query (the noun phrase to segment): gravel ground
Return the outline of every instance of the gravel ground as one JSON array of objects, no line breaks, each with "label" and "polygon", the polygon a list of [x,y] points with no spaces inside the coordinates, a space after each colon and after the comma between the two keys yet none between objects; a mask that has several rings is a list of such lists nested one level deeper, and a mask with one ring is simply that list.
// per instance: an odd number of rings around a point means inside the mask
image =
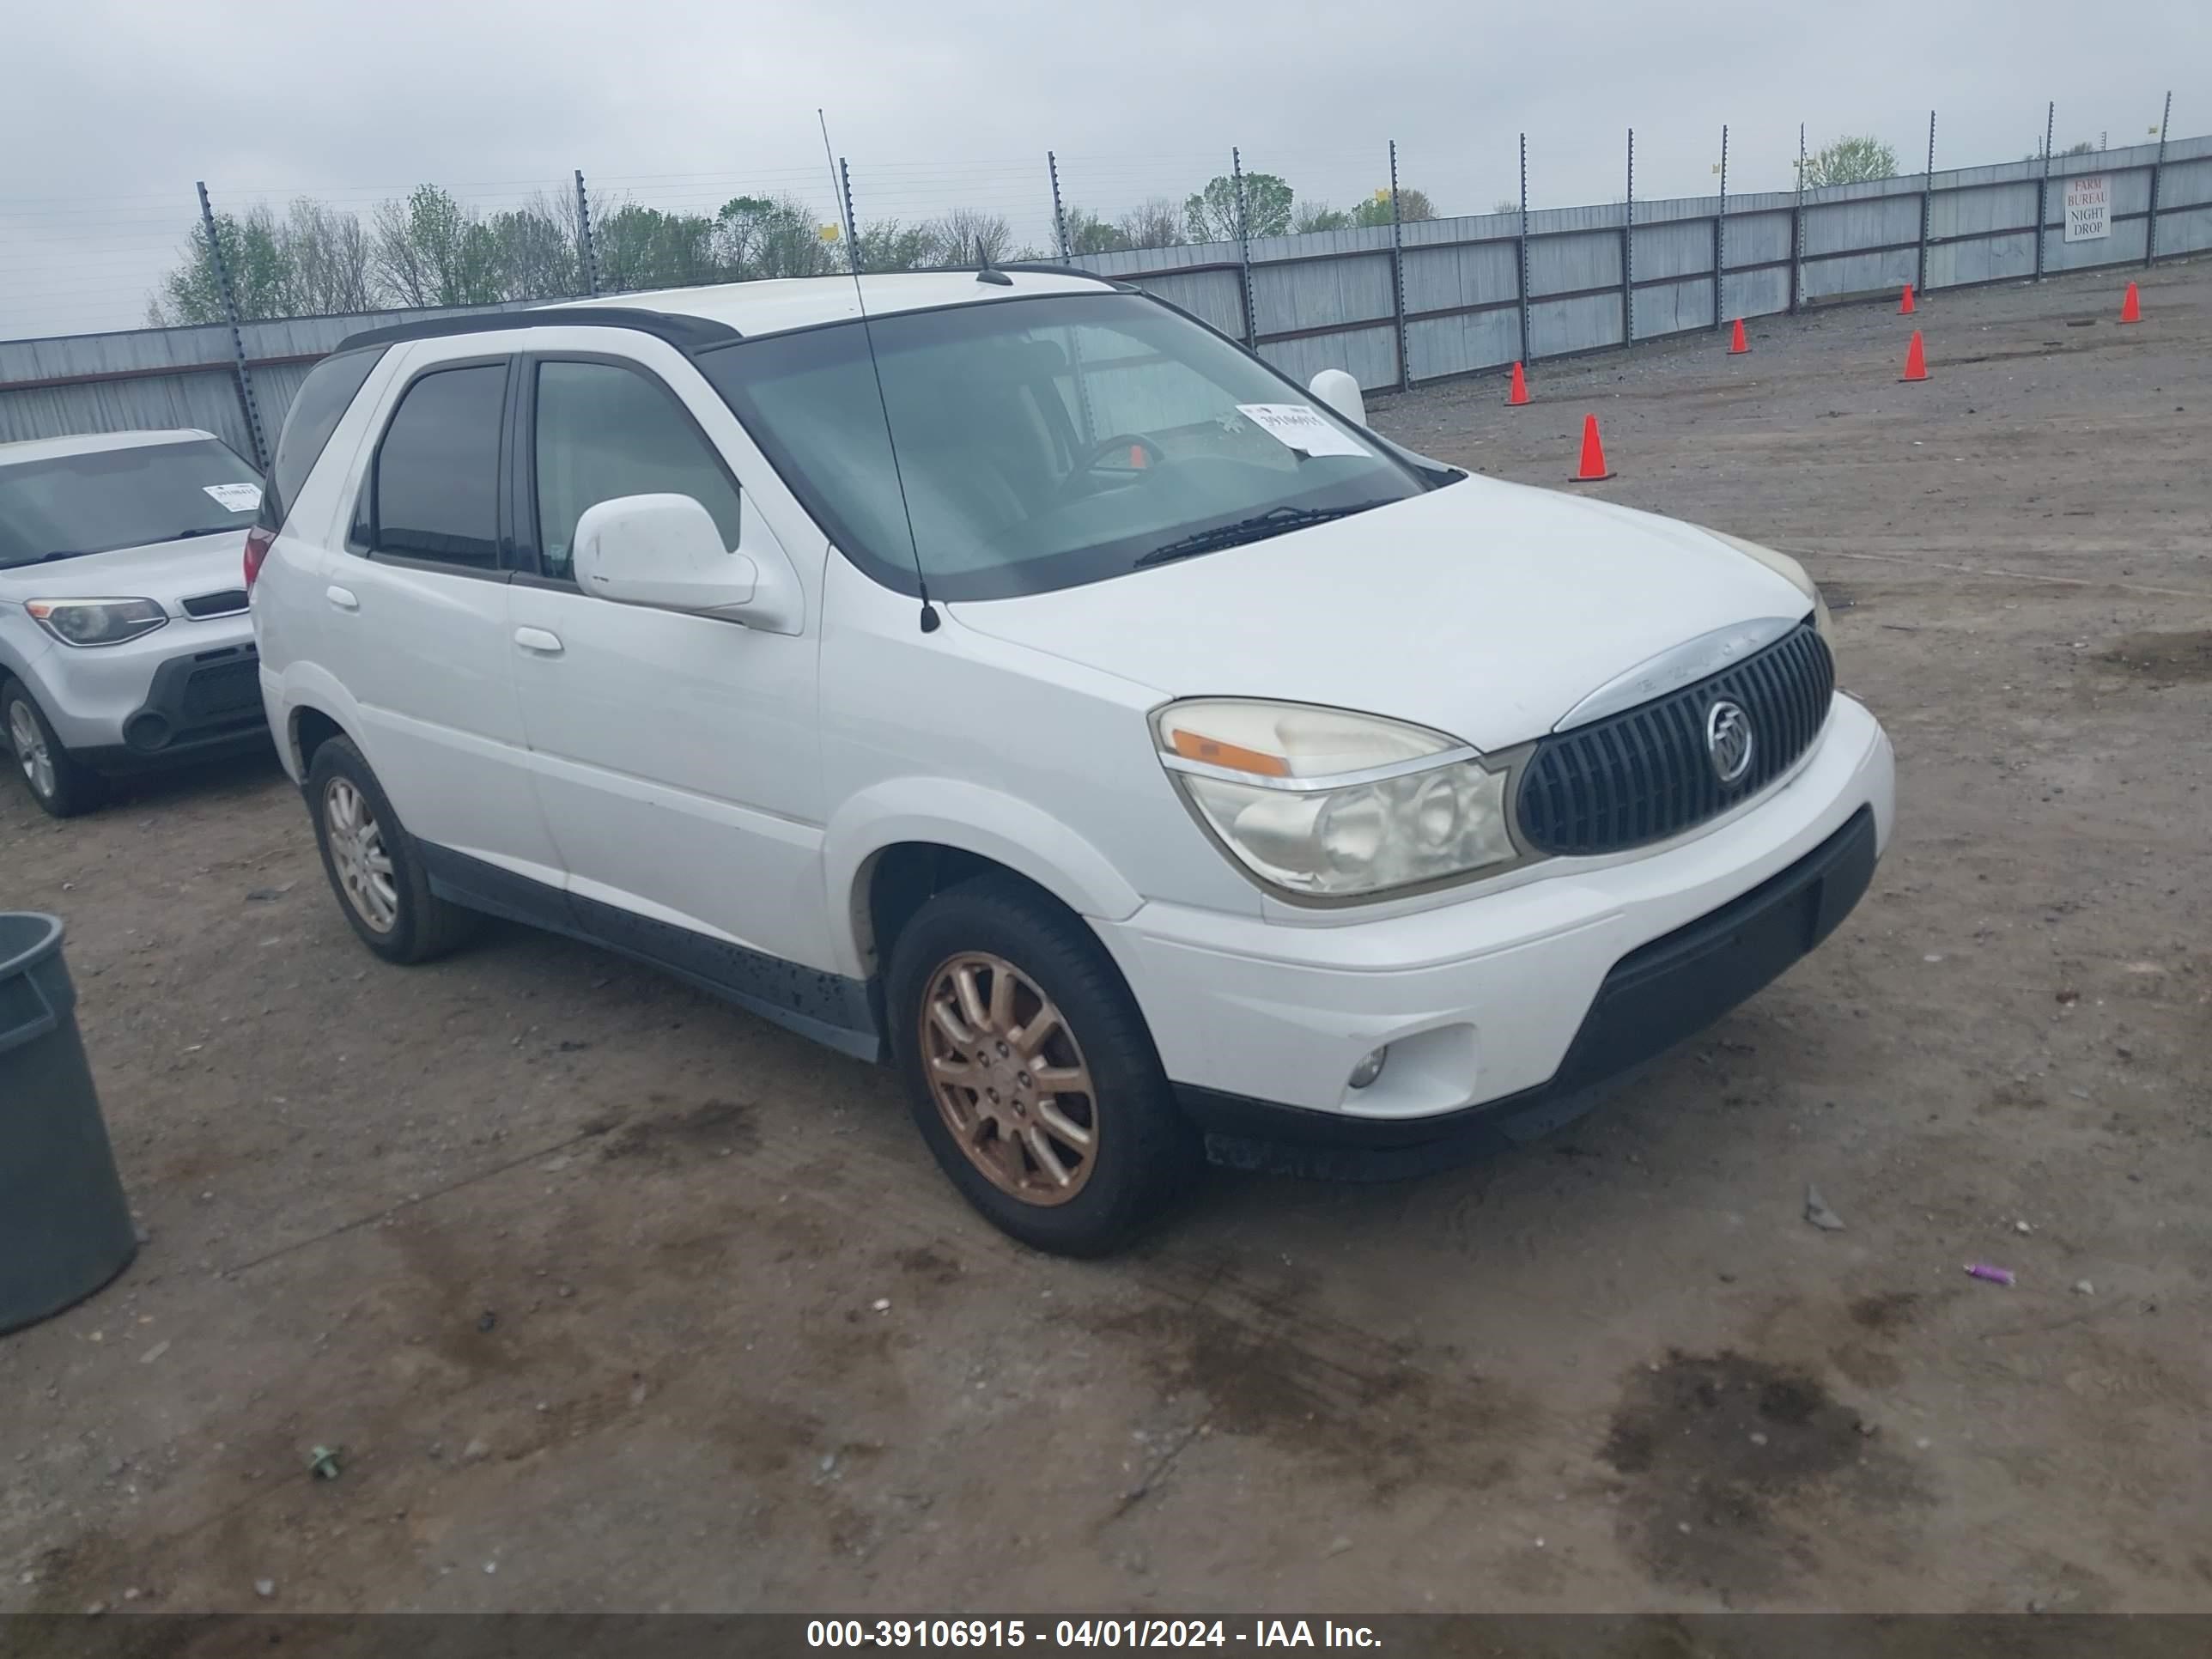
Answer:
[{"label": "gravel ground", "polygon": [[[1355,1188],[1227,1176],[1136,1256],[1083,1266],[1025,1255],[975,1220],[928,1163],[886,1078],[586,948],[506,927],[434,968],[388,969],[355,944],[325,887],[299,799],[263,763],[153,786],[93,818],[57,826],[0,786],[0,906],[62,912],[106,1109],[148,1244],[117,1285],[66,1315],[0,1341],[0,1608],[811,1608],[890,1611],[1562,1608],[2212,1609],[2206,1421],[2212,997],[2212,265],[2148,277],[2142,326],[2118,328],[2116,277],[1936,295],[1922,304],[1933,380],[1898,384],[1908,325],[1884,307],[1759,322],[1743,358],[1707,337],[1536,368],[1528,410],[1484,379],[1380,402],[1382,429],[1444,458],[1536,483],[1565,479],[1583,410],[1599,414],[1617,477],[1600,493],[1771,542],[1805,559],[1835,605],[1844,682],[1887,720],[1900,754],[1899,832],[1868,899],[1826,948],[1592,1118],[1521,1154],[1411,1184]],[[1964,1276],[1971,1260],[2014,1268],[2011,1290]],[[308,1477],[315,1445],[341,1449],[338,1479]],[[1846,1225],[1807,1224],[1808,1181]]]}]

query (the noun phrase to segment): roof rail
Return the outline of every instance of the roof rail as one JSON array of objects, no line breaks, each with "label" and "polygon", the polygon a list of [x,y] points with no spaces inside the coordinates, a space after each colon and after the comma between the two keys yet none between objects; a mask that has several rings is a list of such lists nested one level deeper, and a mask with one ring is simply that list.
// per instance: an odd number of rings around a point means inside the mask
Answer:
[{"label": "roof rail", "polygon": [[1134,285],[1115,277],[1062,264],[1042,261],[1012,261],[994,267],[1000,271],[1054,275],[1096,282],[1121,291],[1136,291]]},{"label": "roof rail", "polygon": [[447,316],[374,328],[345,337],[335,349],[339,352],[419,339],[521,328],[584,326],[625,329],[650,334],[688,354],[742,338],[740,332],[726,324],[706,319],[636,307],[589,306],[568,306]]}]

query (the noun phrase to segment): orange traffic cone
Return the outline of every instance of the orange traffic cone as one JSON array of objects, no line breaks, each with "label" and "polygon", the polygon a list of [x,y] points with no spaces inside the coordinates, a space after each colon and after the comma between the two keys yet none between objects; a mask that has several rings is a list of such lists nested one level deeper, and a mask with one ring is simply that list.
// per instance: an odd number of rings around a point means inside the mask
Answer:
[{"label": "orange traffic cone", "polygon": [[2137,285],[2132,279],[2126,287],[2119,321],[2123,324],[2134,324],[2142,320]]},{"label": "orange traffic cone", "polygon": [[1522,364],[1517,361],[1512,364],[1510,392],[1506,406],[1514,407],[1526,405],[1531,401],[1525,380]]},{"label": "orange traffic cone", "polygon": [[1746,355],[1749,349],[1742,320],[1739,318],[1734,324],[1731,343],[1729,350],[1730,355]]},{"label": "orange traffic cone", "polygon": [[1899,378],[1902,382],[1924,381],[1929,378],[1925,364],[1923,347],[1921,332],[1915,329],[1910,342],[1903,374]]},{"label": "orange traffic cone", "polygon": [[1585,414],[1579,470],[1570,481],[1576,482],[1597,482],[1616,476],[1607,466],[1601,444],[1597,420],[1594,414]]},{"label": "orange traffic cone", "polygon": [[1903,287],[1899,314],[1914,314],[1917,309],[1912,285],[1909,281]]}]

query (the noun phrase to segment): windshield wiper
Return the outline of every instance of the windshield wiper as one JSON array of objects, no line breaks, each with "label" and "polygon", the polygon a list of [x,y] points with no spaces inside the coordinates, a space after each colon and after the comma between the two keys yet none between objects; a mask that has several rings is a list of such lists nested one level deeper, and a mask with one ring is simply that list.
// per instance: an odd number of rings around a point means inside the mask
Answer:
[{"label": "windshield wiper", "polygon": [[163,541],[180,540],[210,535],[226,533],[240,526],[228,525],[217,526],[202,526],[188,528],[160,538]]},{"label": "windshield wiper", "polygon": [[1387,503],[1379,500],[1334,507],[1304,507],[1284,505],[1160,545],[1136,559],[1133,568],[1139,568],[1259,540],[1307,526],[1354,514]]}]

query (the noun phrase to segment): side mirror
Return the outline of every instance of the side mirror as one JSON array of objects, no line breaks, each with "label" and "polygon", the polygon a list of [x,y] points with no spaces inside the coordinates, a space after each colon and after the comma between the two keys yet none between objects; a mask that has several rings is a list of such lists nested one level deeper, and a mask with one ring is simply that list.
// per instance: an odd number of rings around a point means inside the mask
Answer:
[{"label": "side mirror", "polygon": [[687,495],[653,494],[620,497],[596,503],[583,513],[574,529],[572,554],[574,574],[582,592],[618,602],[706,614],[738,614],[754,599],[759,580],[758,567],[750,556],[726,550],[713,519],[702,505]]},{"label": "side mirror", "polygon": [[1364,428],[1366,423],[1364,398],[1357,379],[1342,369],[1329,368],[1319,372],[1310,383],[1310,391],[1315,398],[1353,423]]}]

